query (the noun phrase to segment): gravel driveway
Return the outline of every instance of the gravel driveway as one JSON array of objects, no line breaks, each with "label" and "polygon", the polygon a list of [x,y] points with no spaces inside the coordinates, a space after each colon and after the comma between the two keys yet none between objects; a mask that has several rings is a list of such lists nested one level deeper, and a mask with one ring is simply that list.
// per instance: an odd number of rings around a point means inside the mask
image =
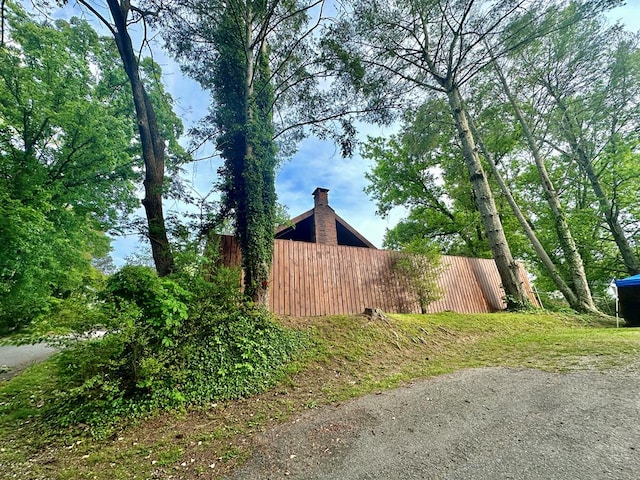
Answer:
[{"label": "gravel driveway", "polygon": [[423,479],[581,479],[640,479],[640,374],[637,366],[603,372],[588,371],[554,374],[533,370],[497,368],[467,370],[422,381],[385,393],[367,396],[342,405],[318,409],[294,421],[271,430],[256,439],[255,453],[231,479],[302,479],[306,480]]}]

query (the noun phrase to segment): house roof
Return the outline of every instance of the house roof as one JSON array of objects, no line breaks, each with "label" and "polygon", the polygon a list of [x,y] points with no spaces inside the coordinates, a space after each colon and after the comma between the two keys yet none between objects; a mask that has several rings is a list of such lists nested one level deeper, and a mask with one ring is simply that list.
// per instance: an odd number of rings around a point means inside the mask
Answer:
[{"label": "house roof", "polygon": [[275,238],[309,242],[370,248],[377,248],[331,208],[328,203],[328,189],[319,187],[313,191],[314,201],[314,208],[307,211],[293,218],[286,224],[276,228]]}]

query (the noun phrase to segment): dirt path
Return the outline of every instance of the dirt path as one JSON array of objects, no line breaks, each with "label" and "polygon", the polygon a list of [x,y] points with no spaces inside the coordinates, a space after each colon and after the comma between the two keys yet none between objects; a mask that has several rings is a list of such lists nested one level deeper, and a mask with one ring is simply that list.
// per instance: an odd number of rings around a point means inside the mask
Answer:
[{"label": "dirt path", "polygon": [[339,406],[319,409],[257,437],[254,455],[230,479],[302,479],[306,480],[423,479],[564,479],[640,479],[640,370],[635,366],[603,373],[590,371],[554,374],[533,370],[496,368],[468,370],[423,381],[395,390],[365,397]]}]

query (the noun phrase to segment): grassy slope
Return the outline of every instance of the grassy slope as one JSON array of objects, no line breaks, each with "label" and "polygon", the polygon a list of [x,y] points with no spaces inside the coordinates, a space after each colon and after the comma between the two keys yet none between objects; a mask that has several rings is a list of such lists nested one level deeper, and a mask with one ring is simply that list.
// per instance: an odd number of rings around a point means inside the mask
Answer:
[{"label": "grassy slope", "polygon": [[568,315],[524,314],[463,315],[452,313],[433,315],[394,315],[387,321],[373,321],[364,317],[327,317],[308,319],[283,319],[285,325],[307,331],[315,343],[290,369],[287,379],[276,388],[253,398],[213,405],[209,409],[190,413],[160,415],[142,424],[125,428],[111,439],[100,441],[75,437],[49,437],[39,421],[38,408],[53,374],[46,362],[0,386],[0,478],[118,479],[123,478],[214,478],[227,472],[249,453],[250,438],[253,434],[306,410],[399,385],[404,382],[466,368],[489,366],[527,367],[556,371],[583,368],[603,369],[638,362],[640,358],[640,330],[614,328],[614,324]]}]

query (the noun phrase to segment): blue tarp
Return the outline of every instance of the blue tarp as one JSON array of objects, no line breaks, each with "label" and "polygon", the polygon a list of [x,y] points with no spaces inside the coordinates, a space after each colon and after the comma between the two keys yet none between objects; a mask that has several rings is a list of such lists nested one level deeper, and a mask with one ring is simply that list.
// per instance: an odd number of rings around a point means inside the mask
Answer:
[{"label": "blue tarp", "polygon": [[632,276],[624,279],[618,280],[615,281],[615,283],[618,288],[625,287],[640,286],[640,274],[638,275]]}]

